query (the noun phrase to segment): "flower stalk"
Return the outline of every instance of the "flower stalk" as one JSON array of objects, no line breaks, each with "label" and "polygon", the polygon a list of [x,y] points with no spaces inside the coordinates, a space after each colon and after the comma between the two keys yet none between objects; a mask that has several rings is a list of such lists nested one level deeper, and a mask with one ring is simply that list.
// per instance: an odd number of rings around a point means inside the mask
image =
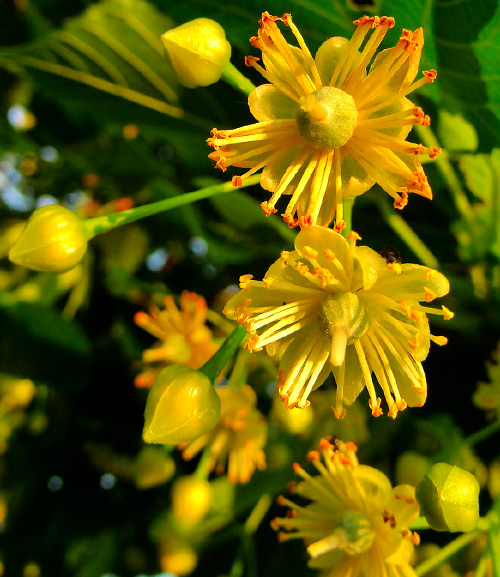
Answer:
[{"label": "flower stalk", "polygon": [[[224,183],[207,187],[171,198],[166,199],[120,212],[89,219],[83,222],[86,238],[89,240],[96,236],[110,231],[126,224],[129,224],[146,217],[154,215],[210,197],[230,192],[234,189],[231,183]],[[247,179],[244,184],[244,187],[252,186],[260,181],[258,176]]]}]

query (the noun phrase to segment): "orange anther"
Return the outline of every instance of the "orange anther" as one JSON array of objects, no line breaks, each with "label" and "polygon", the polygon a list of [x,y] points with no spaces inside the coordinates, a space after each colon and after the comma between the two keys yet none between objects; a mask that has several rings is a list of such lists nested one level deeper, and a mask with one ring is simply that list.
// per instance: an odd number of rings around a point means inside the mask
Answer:
[{"label": "orange anther", "polygon": [[413,113],[416,117],[420,118],[424,116],[424,112],[422,108],[417,106],[413,108]]},{"label": "orange anther", "polygon": [[437,296],[437,294],[433,291],[432,290],[425,287],[424,288],[425,293],[424,297],[426,302],[430,302],[434,300]]},{"label": "orange anther", "polygon": [[289,228],[293,228],[299,225],[299,221],[292,216],[292,215],[288,213],[285,213],[281,215],[284,221],[288,226]]},{"label": "orange anther", "polygon": [[347,236],[347,240],[350,241],[356,241],[361,240],[361,238],[359,234],[354,231],[351,230]]},{"label": "orange anther", "polygon": [[252,46],[259,48],[260,40],[261,39],[257,36],[252,36],[250,39],[250,44],[251,42]]},{"label": "orange anther", "polygon": [[290,254],[290,251],[282,250],[280,256],[280,260],[281,264],[287,264],[287,259]]},{"label": "orange anther", "polygon": [[305,256],[312,259],[316,259],[318,256],[318,251],[314,250],[312,247],[308,246],[304,246],[303,252]]},{"label": "orange anther", "polygon": [[393,17],[389,17],[384,16],[380,17],[379,22],[380,25],[384,25],[388,27],[388,29],[393,28],[395,24],[395,20]]},{"label": "orange anther", "polygon": [[442,149],[438,147],[430,147],[429,150],[428,154],[429,158],[433,159],[437,157],[436,156],[442,152]]},{"label": "orange anther", "polygon": [[436,78],[437,74],[436,70],[432,69],[431,70],[425,71],[423,71],[423,75],[428,79],[428,82],[433,83]]},{"label": "orange anther", "polygon": [[294,463],[292,466],[292,469],[295,474],[300,474],[303,470],[299,463]]},{"label": "orange anther", "polygon": [[335,222],[333,230],[336,232],[338,232],[340,234],[344,230],[346,226],[346,222],[344,220],[340,220]]},{"label": "orange anther", "polygon": [[325,257],[326,258],[331,261],[334,261],[336,257],[335,258],[335,253],[330,249],[324,249],[323,254]]},{"label": "orange anther", "polygon": [[287,26],[289,26],[289,24],[292,20],[292,18],[291,14],[287,13],[286,13],[281,17],[281,21]]},{"label": "orange anther", "polygon": [[350,441],[346,443],[346,447],[345,447],[347,451],[357,452],[358,450],[358,448],[356,444]]},{"label": "orange anther", "polygon": [[274,206],[271,206],[268,201],[263,201],[260,206],[267,217],[271,215],[272,214],[277,212],[277,209],[274,208]]},{"label": "orange anther", "polygon": [[451,310],[444,306],[442,306],[442,310],[444,314],[444,318],[445,320],[449,320],[453,318],[454,317],[454,313]]},{"label": "orange anther", "polygon": [[311,215],[304,215],[306,216],[299,217],[298,221],[301,228],[307,228],[313,225],[312,219]]},{"label": "orange anther", "polygon": [[441,346],[447,345],[448,341],[447,337],[441,336],[433,336],[432,340],[438,345]]},{"label": "orange anther", "polygon": [[345,416],[346,414],[346,410],[345,408],[341,408],[339,411],[336,407],[332,407],[331,409],[334,415],[338,420],[342,420]]},{"label": "orange anther", "polygon": [[392,403],[389,408],[388,412],[388,416],[393,419],[395,419],[397,415],[398,411],[398,409],[395,403]]},{"label": "orange anther", "polygon": [[235,187],[242,186],[243,182],[241,176],[236,175],[232,177],[232,185]]},{"label": "orange anther", "polygon": [[396,401],[396,406],[399,411],[402,411],[406,409],[407,408],[407,404],[405,400],[403,399],[399,399],[401,400]]},{"label": "orange anther", "polygon": [[312,462],[315,461],[320,461],[320,453],[316,450],[312,450],[310,451],[309,451],[306,457],[308,461]]},{"label": "orange anther", "polygon": [[414,339],[412,340],[408,340],[408,344],[412,349],[416,350],[420,347],[422,338],[420,334],[421,333],[416,333]]},{"label": "orange anther", "polygon": [[246,289],[249,285],[250,280],[254,277],[253,276],[252,274],[244,274],[246,275],[241,275],[239,278],[239,285],[241,289]]},{"label": "orange anther", "polygon": [[379,396],[374,404],[371,398],[369,401],[369,406],[372,412],[372,416],[376,417],[380,416],[384,413],[383,412],[381,408],[381,399]]},{"label": "orange anther", "polygon": [[250,67],[254,66],[260,59],[258,57],[252,56],[245,56],[244,60],[245,66]]}]

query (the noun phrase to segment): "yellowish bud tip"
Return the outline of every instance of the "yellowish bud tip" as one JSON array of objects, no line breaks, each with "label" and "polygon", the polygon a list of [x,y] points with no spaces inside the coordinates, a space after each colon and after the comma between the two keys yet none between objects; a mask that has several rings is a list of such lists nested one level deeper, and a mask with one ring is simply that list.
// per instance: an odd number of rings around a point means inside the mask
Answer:
[{"label": "yellowish bud tip", "polygon": [[60,205],[49,205],[36,210],[29,219],[23,232],[18,240],[9,251],[9,259],[14,263],[38,271],[61,273],[71,269],[79,264],[87,250],[87,242],[82,221],[72,212]]},{"label": "yellowish bud tip", "polygon": [[214,428],[220,417],[220,399],[209,379],[202,373],[185,366],[173,365],[162,370],[149,392],[145,410],[145,423],[143,431],[143,440],[148,443],[165,444],[178,444],[192,441]]},{"label": "yellowish bud tip", "polygon": [[216,22],[207,18],[197,18],[182,25],[167,31],[161,38],[168,58],[174,69],[181,84],[188,88],[211,85],[219,80],[226,65],[229,61],[231,54],[231,47],[225,36],[224,29]]}]

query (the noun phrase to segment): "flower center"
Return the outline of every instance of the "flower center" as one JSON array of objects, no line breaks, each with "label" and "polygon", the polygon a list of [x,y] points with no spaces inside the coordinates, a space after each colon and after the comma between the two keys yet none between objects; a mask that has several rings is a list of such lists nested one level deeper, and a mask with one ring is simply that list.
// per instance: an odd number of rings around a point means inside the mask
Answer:
[{"label": "flower center", "polygon": [[299,133],[306,142],[319,149],[334,149],[343,146],[352,136],[357,123],[358,114],[353,97],[338,88],[326,86],[300,99],[296,116],[296,120]]},{"label": "flower center", "polygon": [[335,366],[339,366],[344,362],[346,346],[353,343],[357,339],[364,335],[370,327],[371,321],[364,305],[356,294],[349,292],[329,296],[322,302],[317,320],[319,328],[328,336],[332,338],[332,347],[330,359],[331,363]]},{"label": "flower center", "polygon": [[351,510],[346,512],[339,518],[335,522],[335,532],[338,539],[338,545],[346,554],[355,555],[362,553],[371,547],[375,537],[375,533],[369,519],[360,511]]}]

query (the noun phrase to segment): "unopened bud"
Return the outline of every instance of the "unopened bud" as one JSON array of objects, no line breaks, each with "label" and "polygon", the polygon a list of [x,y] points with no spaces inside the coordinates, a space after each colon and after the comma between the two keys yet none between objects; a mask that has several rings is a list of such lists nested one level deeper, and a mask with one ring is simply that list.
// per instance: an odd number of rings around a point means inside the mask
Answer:
[{"label": "unopened bud", "polygon": [[188,88],[211,85],[219,80],[225,66],[229,61],[231,54],[231,47],[225,36],[224,29],[216,22],[207,18],[197,18],[182,25],[167,31],[161,37],[165,50],[181,84]]},{"label": "unopened bud", "polygon": [[16,264],[38,271],[61,273],[73,268],[80,263],[87,250],[87,240],[82,222],[74,213],[59,205],[49,205],[38,209],[33,213],[28,221],[24,230],[19,239],[9,251],[9,259]]},{"label": "unopened bud", "polygon": [[220,417],[220,399],[208,377],[202,373],[185,366],[177,365],[171,365],[160,372],[153,386],[149,392],[145,410],[145,423],[143,431],[143,440],[148,443],[167,444],[178,444],[192,441],[214,428]]},{"label": "unopened bud", "polygon": [[172,489],[172,504],[174,516],[178,521],[191,524],[199,521],[205,517],[210,505],[210,485],[208,481],[199,480],[194,477],[183,477],[177,479],[174,483]]},{"label": "unopened bud", "polygon": [[419,484],[416,491],[416,496],[421,508],[421,512],[431,527],[436,531],[466,532],[474,530],[479,518],[479,483],[472,474],[458,467],[443,463],[437,463],[432,467]]}]

